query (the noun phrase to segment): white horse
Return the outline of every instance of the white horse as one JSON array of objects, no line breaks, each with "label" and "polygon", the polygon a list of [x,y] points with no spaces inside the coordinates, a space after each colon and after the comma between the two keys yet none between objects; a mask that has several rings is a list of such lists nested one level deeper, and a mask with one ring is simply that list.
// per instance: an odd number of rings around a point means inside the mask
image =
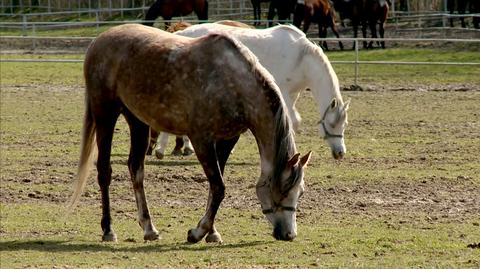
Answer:
[{"label": "white horse", "polygon": [[[322,49],[306,38],[305,34],[295,27],[290,25],[281,25],[265,29],[248,29],[212,23],[204,23],[189,27],[174,34],[191,37],[198,37],[213,33],[226,34],[236,39],[245,45],[256,55],[260,62],[273,76],[280,89],[285,102],[295,131],[299,130],[301,119],[300,115],[296,109],[295,104],[301,92],[306,89],[310,89],[318,106],[319,114],[320,134],[327,142],[332,150],[332,154],[335,159],[342,159],[346,152],[346,148],[343,137],[347,122],[347,112],[349,105],[349,101],[343,102],[340,92],[338,78]],[[168,134],[161,133],[155,152],[157,156],[163,156],[168,138]]]}]

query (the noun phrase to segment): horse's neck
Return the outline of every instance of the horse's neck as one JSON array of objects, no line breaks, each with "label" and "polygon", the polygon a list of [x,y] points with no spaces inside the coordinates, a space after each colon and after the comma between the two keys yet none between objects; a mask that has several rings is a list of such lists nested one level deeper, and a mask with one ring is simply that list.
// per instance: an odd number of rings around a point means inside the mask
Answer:
[{"label": "horse's neck", "polygon": [[[275,169],[279,169],[279,160],[287,158],[295,153],[296,149],[293,140],[290,123],[286,117],[287,114],[286,107],[280,99],[276,107],[280,106],[282,111],[278,112],[274,111],[275,109],[270,109],[267,111],[260,111],[261,109],[256,108],[256,119],[253,124],[251,130],[255,137],[258,145],[261,161],[261,177],[259,181],[267,180],[273,174]],[[273,118],[269,116],[273,114]]]},{"label": "horse's neck", "polygon": [[303,71],[306,77],[305,81],[306,85],[311,91],[316,102],[320,113],[323,113],[334,97],[341,103],[343,103],[339,88],[339,84],[338,79],[330,63],[325,55],[321,52],[317,52],[313,51],[303,57],[303,64],[302,62]]}]

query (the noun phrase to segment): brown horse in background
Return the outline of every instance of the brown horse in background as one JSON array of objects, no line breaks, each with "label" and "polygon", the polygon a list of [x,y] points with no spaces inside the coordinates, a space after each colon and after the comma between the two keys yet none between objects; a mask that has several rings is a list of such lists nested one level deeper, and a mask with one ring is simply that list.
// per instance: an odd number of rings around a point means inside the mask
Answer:
[{"label": "brown horse in background", "polygon": [[[354,34],[354,38],[357,38],[359,25],[361,25],[363,37],[366,38],[367,24],[369,27],[373,38],[377,38],[377,32],[376,25],[379,24],[379,31],[380,38],[384,38],[384,30],[389,8],[389,0],[334,0],[334,6],[339,12],[341,18],[350,18],[352,25]],[[373,48],[373,40],[368,45],[366,41],[363,42],[364,48]],[[382,48],[385,48],[385,42],[381,40],[380,44]]]},{"label": "brown horse in background", "polygon": [[153,4],[148,10],[145,19],[144,25],[149,26],[153,26],[155,20],[160,16],[165,20],[165,29],[169,27],[170,22],[169,21],[174,17],[184,16],[188,15],[194,11],[199,20],[208,20],[208,4],[207,0],[156,0]]},{"label": "brown horse in background", "polygon": [[[303,4],[298,1],[294,14],[294,19],[293,23],[296,27],[300,28],[303,20],[303,30],[306,34],[312,22],[319,24],[318,25],[320,38],[326,38],[327,34],[327,28],[330,27],[337,38],[340,37],[336,28],[335,21],[336,17],[334,8],[333,7],[328,0],[304,0]],[[322,41],[322,47],[328,51],[328,47],[326,41]],[[341,49],[343,49],[343,45],[341,41],[339,41],[339,45]]]}]

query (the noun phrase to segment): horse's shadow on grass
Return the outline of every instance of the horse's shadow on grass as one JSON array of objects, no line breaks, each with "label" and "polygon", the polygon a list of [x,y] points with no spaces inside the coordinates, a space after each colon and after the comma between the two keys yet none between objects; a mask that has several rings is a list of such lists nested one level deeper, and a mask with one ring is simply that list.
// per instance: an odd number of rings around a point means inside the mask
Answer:
[{"label": "horse's shadow on grass", "polygon": [[210,244],[206,245],[201,243],[197,244],[185,243],[159,244],[153,243],[147,243],[140,246],[117,246],[116,244],[108,243],[77,243],[73,241],[51,240],[35,240],[19,241],[15,240],[11,241],[0,242],[0,252],[9,251],[23,251],[28,250],[32,251],[55,252],[76,252],[80,251],[99,252],[107,251],[116,252],[155,252],[188,251],[202,251],[216,249],[220,250],[225,249],[230,249],[250,247],[270,244],[274,242],[270,241],[258,241],[244,242],[233,244]]},{"label": "horse's shadow on grass", "polygon": [[[145,161],[145,165],[162,166],[170,167],[181,166],[191,166],[200,165],[199,161],[195,159],[196,160],[152,160],[146,159]],[[234,161],[230,161],[232,162],[227,162],[227,166],[254,166],[258,164],[251,162]],[[127,165],[127,159],[116,159],[111,161],[112,164]]]}]

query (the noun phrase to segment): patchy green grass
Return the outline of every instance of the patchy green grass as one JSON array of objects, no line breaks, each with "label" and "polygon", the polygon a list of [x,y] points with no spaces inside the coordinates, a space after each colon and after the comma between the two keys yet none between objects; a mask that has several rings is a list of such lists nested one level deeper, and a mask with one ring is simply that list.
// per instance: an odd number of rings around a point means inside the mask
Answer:
[{"label": "patchy green grass", "polygon": [[[70,194],[78,157],[83,106],[83,84],[80,64],[1,63],[0,119],[0,208],[1,216],[0,239],[0,259],[2,268],[59,267],[88,268],[152,268],[165,267],[188,268],[196,267],[259,268],[323,267],[330,268],[476,268],[480,266],[479,249],[467,246],[480,243],[480,155],[480,130],[480,91],[345,91],[343,97],[352,99],[346,136],[347,156],[341,163],[333,160],[326,145],[318,135],[318,112],[310,92],[303,93],[297,105],[303,119],[302,132],[296,135],[297,148],[302,154],[313,149],[314,155],[306,171],[307,190],[300,202],[297,222],[299,235],[293,242],[277,242],[271,236],[271,229],[261,213],[255,194],[254,185],[259,175],[259,158],[254,137],[249,132],[242,136],[229,161],[225,173],[227,194],[219,213],[216,225],[224,240],[224,244],[185,244],[187,230],[194,227],[203,214],[208,194],[208,184],[202,181],[203,173],[195,157],[175,157],[167,155],[163,161],[150,156],[146,160],[146,191],[154,221],[163,238],[155,242],[143,242],[142,232],[136,221],[136,208],[126,165],[129,143],[128,129],[124,120],[120,119],[116,127],[112,152],[113,181],[111,191],[113,226],[120,241],[115,244],[101,242],[100,213],[100,196],[93,172],[79,206],[68,215],[63,207]],[[80,59],[82,55],[64,56]],[[344,75],[337,70],[342,81]]]}]

